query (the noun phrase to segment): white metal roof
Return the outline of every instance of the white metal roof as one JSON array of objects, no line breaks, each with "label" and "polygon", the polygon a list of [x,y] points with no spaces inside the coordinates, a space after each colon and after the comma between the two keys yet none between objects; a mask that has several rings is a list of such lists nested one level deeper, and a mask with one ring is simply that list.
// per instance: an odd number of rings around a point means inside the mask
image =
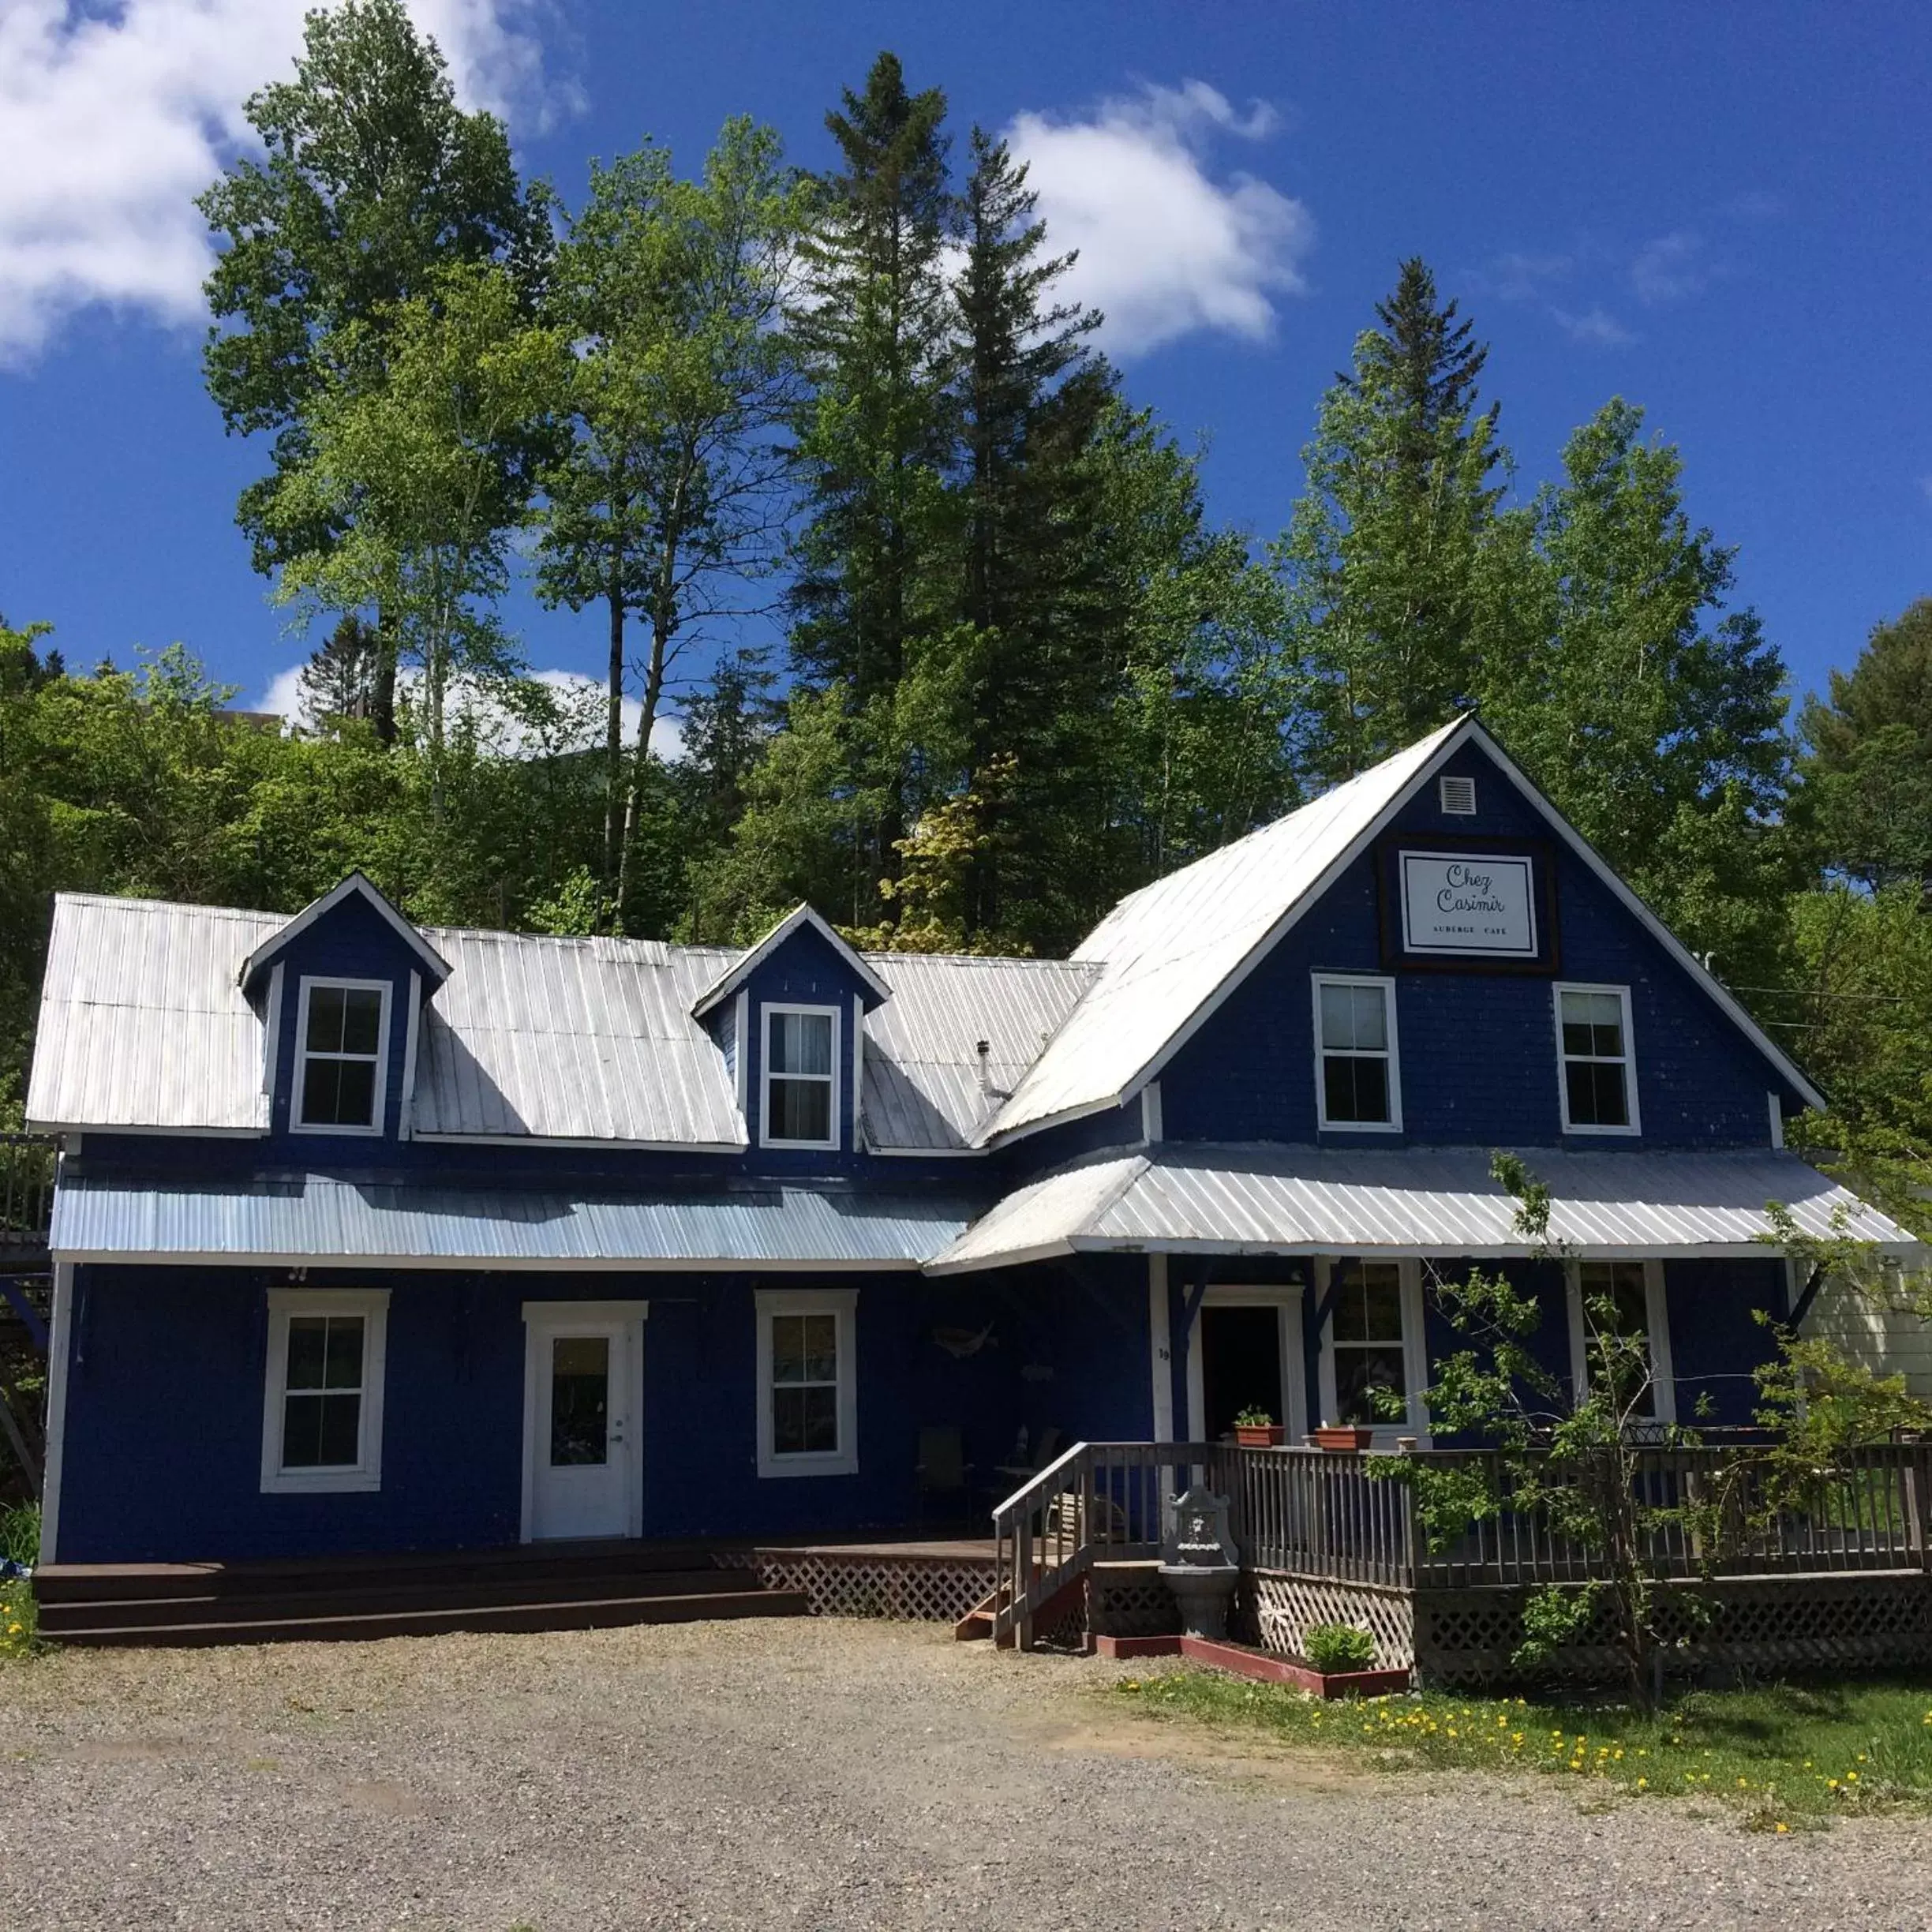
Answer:
[{"label": "white metal roof", "polygon": [[1125,897],[1076,949],[1074,958],[1101,969],[1095,984],[983,1133],[987,1140],[1120,1103],[1207,1004],[1226,991],[1354,852],[1455,730],[1451,724],[1278,821]]},{"label": "white metal roof", "polygon": [[[1271,1255],[1334,1253],[1484,1258],[1525,1255],[1531,1245],[1515,1224],[1515,1203],[1489,1175],[1489,1155],[1481,1149],[1335,1150],[1305,1146],[1174,1146],[1071,1168],[1009,1194],[930,1264],[933,1272],[949,1272],[1090,1250]],[[1539,1148],[1522,1156],[1552,1193],[1551,1240],[1582,1255],[1772,1256],[1766,1203],[1783,1202],[1806,1234],[1827,1239],[1842,1211],[1844,1234],[1917,1256],[1917,1246],[1903,1229],[1791,1153],[1773,1151],[1578,1154]]]},{"label": "white metal roof", "polygon": [[[417,1135],[730,1149],[746,1144],[734,1081],[716,1039],[691,1013],[695,1000],[741,957],[734,950],[671,946],[653,941],[564,938],[432,927],[423,938],[451,970],[426,1008],[419,1046],[412,1125]],[[66,893],[57,900],[27,1110],[36,1128],[260,1133],[268,1130],[264,1021],[236,983],[242,964],[287,923],[276,914]],[[862,1105],[867,1144],[878,1150],[961,1151],[1071,1010],[1095,969],[1062,961],[870,954],[863,963],[890,995],[866,1016]],[[976,1043],[988,1042],[983,1080]]]},{"label": "white metal roof", "polygon": [[311,1175],[257,1177],[231,1183],[140,1182],[69,1174],[58,1191],[50,1246],[60,1260],[114,1260],[135,1256],[164,1261],[302,1265],[346,1258],[423,1267],[627,1268],[713,1267],[911,1268],[958,1234],[972,1210],[957,1200],[776,1184],[706,1193],[608,1193],[459,1187],[432,1183],[355,1182]]}]

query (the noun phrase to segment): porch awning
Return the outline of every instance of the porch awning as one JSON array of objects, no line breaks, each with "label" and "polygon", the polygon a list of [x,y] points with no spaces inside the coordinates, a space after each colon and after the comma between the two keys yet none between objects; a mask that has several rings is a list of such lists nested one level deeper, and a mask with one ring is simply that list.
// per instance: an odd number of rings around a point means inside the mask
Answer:
[{"label": "porch awning", "polygon": [[962,1200],[773,1185],[703,1193],[583,1193],[292,1176],[200,1185],[67,1177],[57,1190],[50,1245],[55,1260],[340,1266],[365,1262],[417,1267],[597,1270],[741,1268],[852,1270],[914,1267],[962,1234],[975,1210]]},{"label": "porch awning", "polygon": [[[930,1273],[953,1272],[1082,1252],[1157,1252],[1224,1255],[1375,1254],[1390,1257],[1500,1258],[1530,1252],[1514,1222],[1515,1204],[1489,1175],[1489,1153],[1481,1149],[1339,1150],[1304,1146],[1196,1145],[1092,1162],[1037,1181],[1009,1195],[928,1264]],[[1783,1202],[1806,1234],[1829,1237],[1842,1209],[1844,1234],[1916,1258],[1919,1250],[1904,1230],[1795,1156],[1783,1151],[1580,1153],[1522,1149],[1525,1164],[1552,1191],[1552,1238],[1581,1255],[1629,1257],[1767,1256],[1768,1201]]]}]

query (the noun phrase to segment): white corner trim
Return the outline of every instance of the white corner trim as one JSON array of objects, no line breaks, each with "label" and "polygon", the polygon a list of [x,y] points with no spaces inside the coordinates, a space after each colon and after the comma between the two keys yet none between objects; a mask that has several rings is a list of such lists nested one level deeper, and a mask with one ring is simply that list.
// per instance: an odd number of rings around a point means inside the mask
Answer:
[{"label": "white corner trim", "polygon": [[268,1098],[271,1118],[281,1028],[283,990],[283,962],[278,960],[271,968],[265,1009],[263,1071],[261,1091]]},{"label": "white corner trim", "polygon": [[855,1151],[864,1150],[863,1114],[863,1092],[864,1007],[862,996],[855,993],[852,1001],[852,1146]]},{"label": "white corner trim", "polygon": [[73,1325],[74,1264],[58,1260],[54,1265],[47,1404],[47,1421],[41,1503],[42,1523],[39,1561],[51,1565],[58,1559],[68,1391]]},{"label": "white corner trim", "polygon": [[1159,1143],[1164,1138],[1162,1090],[1159,1080],[1153,1080],[1141,1089],[1143,1141],[1150,1147]]},{"label": "white corner trim", "polygon": [[[260,1490],[263,1494],[302,1494],[375,1492],[380,1489],[386,1365],[386,1327],[391,1290],[295,1286],[268,1289],[268,1330],[261,1438]],[[365,1324],[358,1454],[355,1465],[291,1470],[282,1466],[282,1444],[290,1321],[293,1316],[309,1315],[362,1316]]]},{"label": "white corner trim", "polygon": [[[1396,983],[1391,976],[1362,973],[1316,972],[1311,975],[1312,1055],[1318,1131],[1327,1133],[1398,1134],[1403,1132]],[[1333,1121],[1327,1117],[1324,1076],[1326,1052],[1322,1042],[1321,993],[1325,986],[1379,988],[1383,995],[1387,1044],[1386,1055],[1390,1119],[1379,1122]]]},{"label": "white corner trim", "polygon": [[[759,1028],[759,1146],[781,1150],[837,1151],[842,1146],[841,1123],[841,1012],[838,1006],[795,1002],[762,1002]],[[832,1031],[829,1055],[829,1138],[823,1140],[778,1139],[771,1133],[769,1101],[773,1074],[769,1065],[773,1018],[784,1014],[816,1015],[829,1018]],[[781,1074],[781,1078],[825,1076]]]},{"label": "white corner trim", "polygon": [[409,996],[410,1003],[406,1024],[406,1036],[402,1091],[399,1110],[398,1139],[406,1141],[412,1136],[419,1046],[420,1018],[422,1000],[421,974],[413,969],[410,975]]},{"label": "white corner trim", "polygon": [[1780,1097],[1775,1090],[1767,1090],[1769,1136],[1769,1144],[1773,1149],[1782,1150],[1785,1145],[1784,1118]]},{"label": "white corner trim", "polygon": [[[1552,983],[1552,1013],[1556,1050],[1560,1129],[1565,1136],[1639,1138],[1642,1133],[1636,1043],[1634,1039],[1631,990],[1627,985],[1558,980]],[[1628,1120],[1623,1125],[1578,1125],[1571,1121],[1567,1076],[1567,1056],[1563,1037],[1562,1001],[1565,993],[1615,995],[1620,1002],[1623,1046],[1623,1085]]]},{"label": "white corner trim", "polygon": [[[320,975],[303,976],[300,981],[289,1125],[290,1133],[365,1138],[383,1138],[386,1130],[387,1080],[394,987],[391,981]],[[375,1065],[372,1124],[364,1126],[322,1123],[304,1125],[301,1118],[309,1054],[306,1045],[311,991],[317,988],[378,991],[380,999],[378,1045]]]},{"label": "white corner trim", "polygon": [[747,1144],[749,1138],[748,1086],[751,1055],[749,991],[742,987],[737,992],[734,1003],[734,1070],[737,1103],[741,1120],[746,1124]]},{"label": "white corner trim", "polygon": [[1152,1440],[1167,1443],[1174,1440],[1174,1391],[1172,1368],[1171,1317],[1166,1254],[1156,1251],[1148,1255],[1148,1295],[1152,1406]]},{"label": "white corner trim", "polygon": [[[754,1290],[756,1327],[757,1473],[761,1479],[852,1475],[859,1470],[857,1426],[856,1289],[822,1288],[799,1290],[763,1289]],[[831,1452],[779,1454],[775,1448],[772,1404],[773,1382],[772,1322],[775,1316],[831,1314],[836,1318],[837,1448]]]}]

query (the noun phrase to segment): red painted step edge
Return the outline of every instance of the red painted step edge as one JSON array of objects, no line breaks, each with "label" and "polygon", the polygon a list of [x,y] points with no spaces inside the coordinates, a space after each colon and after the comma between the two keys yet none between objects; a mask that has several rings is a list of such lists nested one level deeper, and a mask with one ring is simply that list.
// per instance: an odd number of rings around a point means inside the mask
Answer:
[{"label": "red painted step edge", "polygon": [[1406,1668],[1324,1673],[1296,1661],[1242,1645],[1189,1636],[1118,1637],[1097,1634],[1094,1640],[1099,1656],[1121,1661],[1180,1654],[1192,1661],[1258,1681],[1288,1684],[1327,1700],[1353,1695],[1370,1697],[1402,1694],[1410,1688],[1410,1673]]}]

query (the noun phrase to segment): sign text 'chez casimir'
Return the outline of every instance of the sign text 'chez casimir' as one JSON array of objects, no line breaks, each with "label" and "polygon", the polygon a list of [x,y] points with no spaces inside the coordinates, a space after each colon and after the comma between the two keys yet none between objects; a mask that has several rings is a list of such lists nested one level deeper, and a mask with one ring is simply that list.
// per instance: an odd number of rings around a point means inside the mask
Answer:
[{"label": "sign text 'chez casimir'", "polygon": [[1398,855],[1403,952],[1417,954],[1534,960],[1539,954],[1534,860],[1525,854],[1403,850]]}]

